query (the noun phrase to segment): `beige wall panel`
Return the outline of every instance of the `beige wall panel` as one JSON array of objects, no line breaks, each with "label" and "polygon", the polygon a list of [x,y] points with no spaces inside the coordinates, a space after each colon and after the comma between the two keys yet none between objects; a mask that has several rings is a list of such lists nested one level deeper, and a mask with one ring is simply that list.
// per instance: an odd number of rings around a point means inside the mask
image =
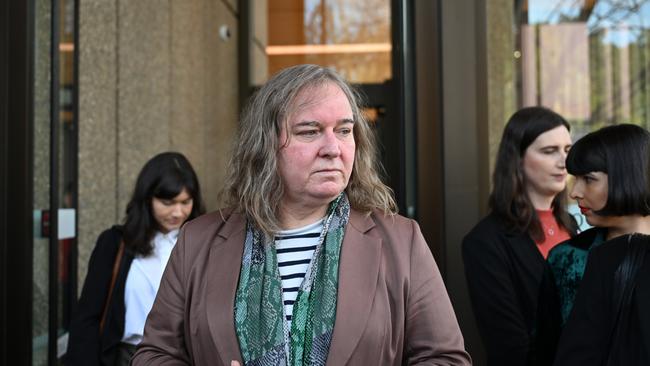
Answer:
[{"label": "beige wall panel", "polygon": [[253,85],[261,85],[268,80],[271,75],[269,75],[269,59],[266,53],[265,49],[261,48],[256,43],[250,46],[251,52],[252,61],[251,72],[251,81]]},{"label": "beige wall panel", "polygon": [[265,48],[268,44],[268,0],[256,0],[251,4],[252,8],[252,18],[253,22],[252,27],[253,37],[255,40],[255,44]]},{"label": "beige wall panel", "polygon": [[170,123],[171,117],[170,76],[171,67],[170,48],[170,1],[142,0],[135,1],[119,0],[118,59],[118,212],[123,213],[130,196],[138,173],[146,161],[154,155],[170,148]]},{"label": "beige wall panel", "polygon": [[[218,208],[217,195],[223,184],[225,168],[238,118],[237,16],[234,12],[236,2],[203,0],[181,1],[109,1],[89,0],[82,3],[80,9],[80,34],[79,177],[79,285],[83,283],[87,270],[87,263],[97,237],[103,230],[123,220],[126,203],[130,197],[137,174],[147,160],[160,151],[177,150],[187,155],[199,174],[208,209]],[[232,36],[227,42],[218,37],[221,24],[230,27]]]},{"label": "beige wall panel", "polygon": [[97,237],[102,231],[115,223],[119,218],[116,201],[117,169],[116,133],[117,113],[116,106],[117,70],[116,65],[117,53],[117,1],[86,0],[80,3],[79,18],[79,186],[78,246],[79,250],[78,264],[79,268],[78,276],[80,286],[85,278],[88,260]]},{"label": "beige wall panel", "polygon": [[[222,5],[223,3],[223,7],[221,5],[220,8],[226,8],[227,8],[230,12],[234,14],[238,12],[238,0],[221,0]],[[259,0],[255,0],[253,1],[257,1]]]},{"label": "beige wall panel", "polygon": [[[486,123],[488,149],[487,154],[488,159],[484,159],[481,163],[488,166],[490,173],[494,165],[503,129],[508,119],[516,111],[516,94],[515,83],[516,65],[514,56],[515,44],[514,25],[515,21],[512,9],[512,0],[486,1],[486,19],[487,25],[486,35],[488,98],[488,116],[480,116],[482,122]],[[490,184],[482,184],[481,198],[489,196]],[[486,171],[481,174],[490,174],[491,182],[491,174]]]},{"label": "beige wall panel", "polygon": [[[186,154],[197,171],[202,187],[206,207],[210,210],[218,208],[217,195],[222,186],[225,167],[237,120],[238,106],[237,43],[236,31],[237,27],[236,16],[226,3],[203,0],[190,2],[173,2],[171,10],[172,15],[171,48],[172,67],[171,76],[171,92],[172,96],[170,130],[172,148]],[[219,36],[220,26],[228,26],[232,38],[225,40]]]},{"label": "beige wall panel", "polygon": [[253,33],[253,41],[250,45],[251,61],[251,81],[253,85],[262,85],[269,77],[268,73],[269,69],[268,60],[265,49],[268,44],[268,0],[259,0],[252,3]]},{"label": "beige wall panel", "polygon": [[[44,0],[37,0],[35,4],[35,41],[34,64],[33,141],[33,210],[47,210],[50,206],[50,107],[51,79],[50,75],[51,61],[51,2]],[[33,365],[43,365],[47,363],[47,344],[43,340],[48,331],[49,275],[48,269],[49,257],[49,238],[35,233],[33,243],[33,259],[32,302],[32,335],[35,339],[33,358]]]},{"label": "beige wall panel", "polygon": [[[231,145],[237,126],[239,114],[238,52],[237,47],[238,38],[237,29],[237,15],[233,13],[231,8],[220,2],[209,2],[210,6],[204,15],[207,28],[214,31],[203,33],[203,55],[206,59],[206,69],[204,75],[206,82],[203,105],[205,128],[204,142],[205,140],[206,179],[201,182],[205,196],[206,207],[211,211],[221,206],[217,196],[223,185],[226,166],[231,150]],[[222,24],[228,26],[232,37],[226,42],[218,37],[217,31]]]},{"label": "beige wall panel", "polygon": [[185,154],[192,164],[197,172],[200,182],[205,181],[205,157],[203,156],[204,142],[202,138],[204,134],[204,122],[205,116],[202,107],[206,84],[213,81],[205,79],[206,60],[204,56],[203,41],[204,33],[211,33],[216,36],[217,30],[207,28],[202,15],[206,11],[207,1],[203,0],[171,1],[171,30],[170,34],[171,46],[171,78],[169,92],[171,96],[171,105],[170,132],[171,149]]}]

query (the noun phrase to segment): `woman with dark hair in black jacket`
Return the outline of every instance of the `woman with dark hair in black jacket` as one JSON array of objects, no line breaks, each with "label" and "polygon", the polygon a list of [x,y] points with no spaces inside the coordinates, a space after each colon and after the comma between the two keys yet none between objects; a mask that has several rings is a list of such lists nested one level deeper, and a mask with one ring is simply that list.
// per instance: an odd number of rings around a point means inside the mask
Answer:
[{"label": "woman with dark hair in black jacket", "polygon": [[[567,159],[569,170],[577,179],[570,194],[578,203],[588,222],[596,227],[557,247],[549,258],[563,311],[566,323],[561,335],[556,361],[556,365],[650,365],[650,317],[647,310],[650,306],[650,256],[646,254],[650,247],[650,200],[649,173],[650,133],[641,127],[629,123],[605,127],[587,135],[578,141]],[[601,231],[605,243],[591,242],[589,232],[596,230]]]},{"label": "woman with dark hair in black jacket", "polygon": [[137,345],[142,339],[145,320],[154,300],[162,274],[182,224],[204,213],[199,183],[196,174],[188,160],[180,153],[166,152],[157,155],[146,163],[139,174],[132,197],[127,206],[125,223],[120,226],[114,226],[101,234],[89,260],[88,271],[79,301],[71,322],[68,349],[65,359],[66,365],[127,365]]},{"label": "woman with dark hair in black jacket", "polygon": [[462,251],[469,292],[478,327],[486,348],[488,365],[542,365],[551,363],[555,351],[542,344],[538,344],[536,323],[539,289],[545,270],[545,259],[552,246],[576,234],[576,223],[566,210],[566,176],[565,159],[571,145],[570,128],[566,120],[556,113],[544,107],[530,107],[519,110],[511,117],[506,126],[500,144],[493,176],[493,189],[489,198],[490,213],[463,238]]}]

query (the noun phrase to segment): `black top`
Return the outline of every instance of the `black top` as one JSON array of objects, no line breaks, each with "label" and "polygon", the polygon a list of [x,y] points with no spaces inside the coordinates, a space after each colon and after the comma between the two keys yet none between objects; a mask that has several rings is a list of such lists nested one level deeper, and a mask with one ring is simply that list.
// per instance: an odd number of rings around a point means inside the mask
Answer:
[{"label": "black top", "polygon": [[129,250],[125,249],[106,316],[103,333],[99,334],[99,324],[108,293],[115,260],[122,236],[120,227],[114,226],[101,234],[91,255],[88,265],[88,271],[79,301],[71,319],[68,348],[64,361],[65,365],[113,365],[116,353],[117,346],[121,340],[124,330],[125,312],[124,297],[125,283],[133,257]]},{"label": "black top", "polygon": [[[610,345],[614,342],[620,346],[619,358],[612,361],[616,365],[650,365],[650,252],[650,236],[638,235],[631,235],[631,240],[639,240],[645,250],[645,256],[638,272],[630,303],[626,308],[627,315],[615,320],[614,294],[615,286],[615,273],[625,257],[630,247],[629,235],[623,235],[605,243],[591,251],[583,279],[575,301],[574,307],[561,336],[555,365],[604,365],[611,350]],[[616,340],[612,337],[614,326],[618,324],[621,328],[622,338]]]},{"label": "black top", "polygon": [[[540,344],[536,336],[536,327],[538,296],[543,277],[551,272],[545,270],[546,263],[535,243],[528,234],[510,232],[496,215],[490,214],[475,226],[463,239],[462,250],[468,287],[478,327],[487,352],[488,365],[550,365],[555,351],[545,344]],[[552,283],[552,279],[544,282]]]}]

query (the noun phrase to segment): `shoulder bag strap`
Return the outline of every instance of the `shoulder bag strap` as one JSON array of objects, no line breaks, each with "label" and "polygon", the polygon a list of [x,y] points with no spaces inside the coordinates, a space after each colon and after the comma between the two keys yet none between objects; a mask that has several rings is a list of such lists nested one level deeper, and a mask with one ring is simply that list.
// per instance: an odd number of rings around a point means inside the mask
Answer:
[{"label": "shoulder bag strap", "polygon": [[102,334],[105,323],[108,309],[112,296],[112,294],[115,284],[123,255],[125,245],[123,240],[121,240],[116,257],[114,262],[111,280],[110,285],[108,291],[108,295],[105,302],[103,309],[99,327],[100,334]]}]

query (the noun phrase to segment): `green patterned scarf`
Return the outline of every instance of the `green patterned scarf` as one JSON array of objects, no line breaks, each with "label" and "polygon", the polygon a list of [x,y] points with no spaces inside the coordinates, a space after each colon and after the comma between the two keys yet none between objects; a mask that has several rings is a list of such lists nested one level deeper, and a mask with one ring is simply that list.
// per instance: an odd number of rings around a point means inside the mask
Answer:
[{"label": "green patterned scarf", "polygon": [[286,321],[282,297],[282,289],[274,243],[264,243],[264,234],[248,222],[240,276],[235,301],[235,326],[245,366],[256,365],[325,365],[332,337],[336,312],[340,250],[350,211],[349,201],[344,193],[330,204],[319,240],[294,304],[291,329]]}]

